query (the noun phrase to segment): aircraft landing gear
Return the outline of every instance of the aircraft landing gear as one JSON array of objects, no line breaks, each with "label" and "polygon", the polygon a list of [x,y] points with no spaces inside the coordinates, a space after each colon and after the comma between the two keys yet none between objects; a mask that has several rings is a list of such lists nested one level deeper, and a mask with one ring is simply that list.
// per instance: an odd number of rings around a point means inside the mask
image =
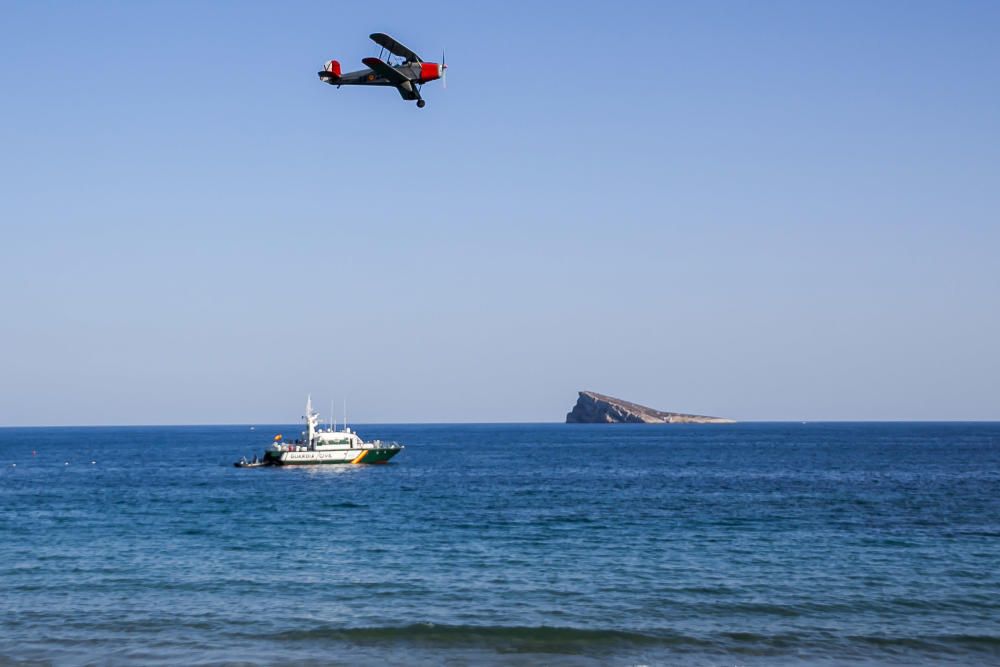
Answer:
[{"label": "aircraft landing gear", "polygon": [[422,99],[418,99],[420,100],[417,100],[417,107],[420,108],[424,108],[426,104],[426,101]]}]

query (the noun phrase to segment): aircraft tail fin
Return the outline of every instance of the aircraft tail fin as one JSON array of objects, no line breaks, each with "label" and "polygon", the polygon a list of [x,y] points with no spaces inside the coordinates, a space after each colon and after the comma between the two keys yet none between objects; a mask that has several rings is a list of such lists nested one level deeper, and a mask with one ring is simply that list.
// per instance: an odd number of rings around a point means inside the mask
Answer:
[{"label": "aircraft tail fin", "polygon": [[339,79],[342,73],[339,61],[335,60],[331,60],[324,64],[324,72],[320,75],[324,78]]}]

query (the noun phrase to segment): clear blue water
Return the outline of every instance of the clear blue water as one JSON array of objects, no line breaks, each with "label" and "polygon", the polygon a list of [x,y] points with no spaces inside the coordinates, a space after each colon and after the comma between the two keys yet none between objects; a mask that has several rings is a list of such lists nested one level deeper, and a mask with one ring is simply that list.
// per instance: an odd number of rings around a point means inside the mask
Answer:
[{"label": "clear blue water", "polygon": [[379,425],[358,428],[365,437],[402,441],[408,448],[389,465],[283,469],[234,469],[230,463],[292,427],[0,428],[0,664],[319,664],[774,665],[1000,665],[1000,424],[754,424],[727,426]]}]

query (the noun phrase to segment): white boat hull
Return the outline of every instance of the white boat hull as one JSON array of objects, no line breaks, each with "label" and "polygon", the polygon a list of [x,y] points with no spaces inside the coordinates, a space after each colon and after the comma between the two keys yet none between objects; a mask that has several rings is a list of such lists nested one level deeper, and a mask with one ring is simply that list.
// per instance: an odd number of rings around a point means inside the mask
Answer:
[{"label": "white boat hull", "polygon": [[395,447],[379,447],[355,449],[346,449],[323,451],[296,451],[268,452],[264,460],[271,465],[295,465],[385,463],[402,449],[396,445]]}]

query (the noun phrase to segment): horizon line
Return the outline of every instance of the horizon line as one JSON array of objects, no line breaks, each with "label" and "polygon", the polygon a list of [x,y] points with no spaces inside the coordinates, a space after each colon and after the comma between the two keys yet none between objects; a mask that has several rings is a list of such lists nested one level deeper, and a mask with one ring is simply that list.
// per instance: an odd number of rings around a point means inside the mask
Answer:
[{"label": "horizon line", "polygon": [[[466,426],[541,425],[586,426],[627,426],[674,427],[678,426],[727,427],[749,424],[893,424],[905,423],[926,424],[989,424],[1000,423],[1000,419],[890,419],[762,419],[736,420],[730,423],[652,423],[630,422],[600,423],[570,423],[563,421],[525,421],[411,422],[356,422],[363,426]],[[16,424],[0,425],[0,429],[78,428],[167,428],[220,427],[297,426],[300,422],[273,422],[237,423],[196,422],[188,423],[48,424]]]}]

